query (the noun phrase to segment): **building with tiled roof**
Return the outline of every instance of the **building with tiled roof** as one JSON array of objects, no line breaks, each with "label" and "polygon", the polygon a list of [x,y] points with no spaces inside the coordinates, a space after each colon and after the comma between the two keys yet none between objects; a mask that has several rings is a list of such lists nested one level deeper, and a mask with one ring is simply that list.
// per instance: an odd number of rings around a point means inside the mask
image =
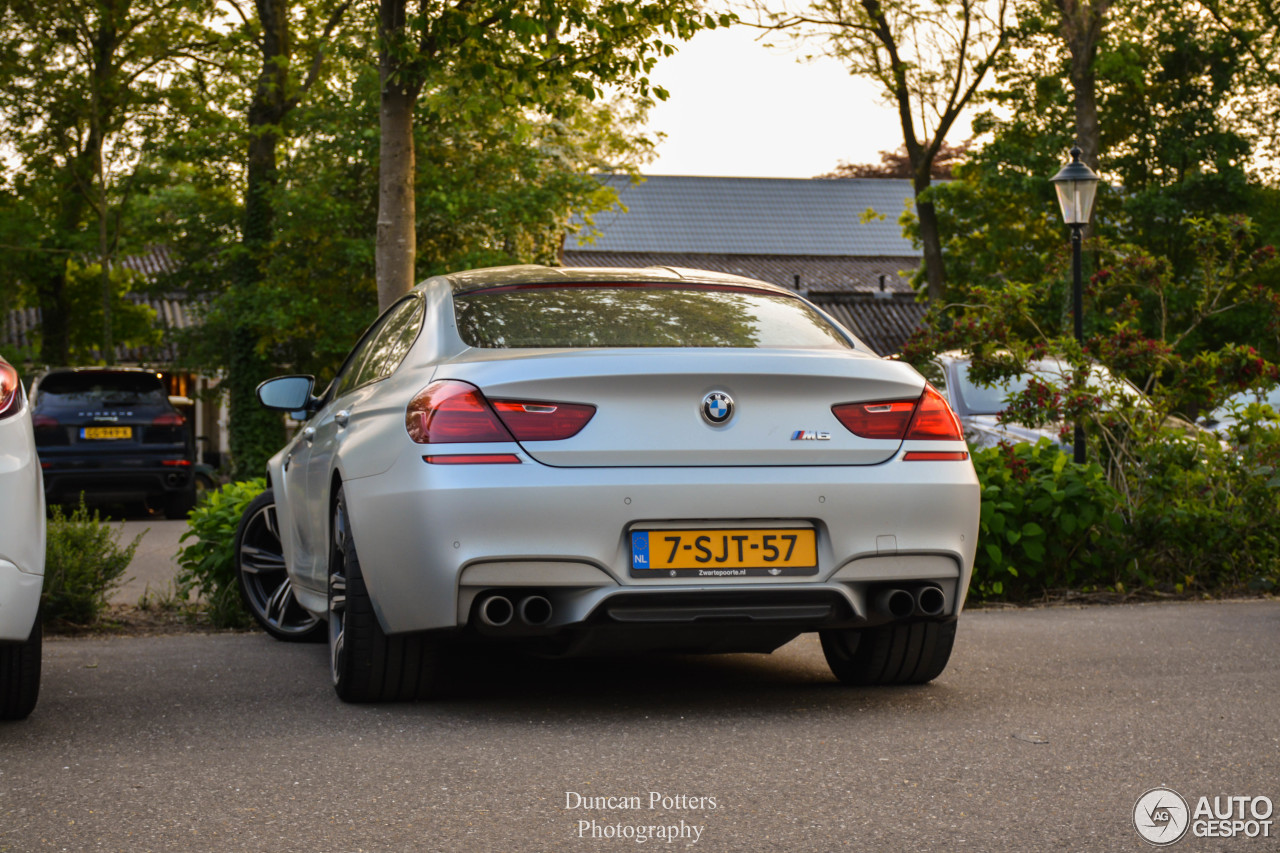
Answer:
[{"label": "building with tiled roof", "polygon": [[916,302],[909,280],[921,263],[921,253],[903,236],[899,218],[912,201],[911,181],[896,179],[782,179],[681,176],[648,176],[639,184],[622,174],[601,177],[617,190],[620,207],[597,215],[564,242],[563,265],[628,267],[665,266],[705,269],[757,278],[806,294],[881,354],[896,353],[924,314],[924,306]]}]

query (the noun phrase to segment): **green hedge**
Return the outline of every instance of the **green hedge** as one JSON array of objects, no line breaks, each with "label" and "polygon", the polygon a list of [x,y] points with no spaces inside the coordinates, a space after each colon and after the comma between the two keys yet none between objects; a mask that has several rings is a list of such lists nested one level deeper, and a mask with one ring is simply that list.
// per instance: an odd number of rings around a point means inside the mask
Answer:
[{"label": "green hedge", "polygon": [[177,580],[178,593],[184,598],[194,591],[202,597],[211,620],[217,627],[248,627],[252,619],[243,606],[236,576],[235,536],[243,511],[252,500],[266,489],[265,479],[257,478],[228,484],[205,495],[199,505],[191,512],[188,522],[190,528],[179,541],[195,540],[178,551],[178,560],[180,568]]},{"label": "green hedge", "polygon": [[[1140,443],[1120,476],[1109,479],[1100,464],[1076,465],[1067,454],[1045,439],[1037,444],[1005,445],[973,452],[973,462],[982,487],[980,534],[970,594],[975,600],[1027,600],[1060,590],[1125,592],[1143,589],[1175,594],[1191,591],[1219,594],[1275,590],[1280,578],[1280,430],[1252,423],[1243,424],[1223,439],[1210,433],[1173,427],[1159,431]],[[1123,492],[1109,483],[1122,482]]]},{"label": "green hedge", "polygon": [[1097,463],[1080,466],[1071,461],[1068,455],[1045,438],[1036,444],[1003,445],[973,452],[974,465],[983,489],[978,548],[970,594],[980,600],[990,598],[1025,599],[1051,589],[1106,582],[1115,568],[1123,521],[1117,512],[1120,497],[1108,484],[1103,470]]}]

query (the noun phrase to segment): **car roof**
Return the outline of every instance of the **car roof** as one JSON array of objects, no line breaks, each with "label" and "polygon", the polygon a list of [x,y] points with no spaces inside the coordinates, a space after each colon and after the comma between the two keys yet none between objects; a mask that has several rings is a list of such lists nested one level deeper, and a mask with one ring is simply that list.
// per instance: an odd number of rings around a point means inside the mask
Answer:
[{"label": "car roof", "polygon": [[795,296],[794,292],[779,286],[745,277],[708,271],[673,267],[622,268],[610,267],[552,267],[537,265],[518,265],[479,269],[447,274],[435,278],[446,280],[455,295],[486,288],[530,284],[591,284],[606,285],[614,283],[715,285],[741,287]]},{"label": "car roof", "polygon": [[94,366],[61,367],[45,369],[37,379],[42,379],[50,375],[72,373],[77,374],[104,373],[150,374],[159,377],[162,371],[150,368],[123,366],[106,366],[98,365]]}]

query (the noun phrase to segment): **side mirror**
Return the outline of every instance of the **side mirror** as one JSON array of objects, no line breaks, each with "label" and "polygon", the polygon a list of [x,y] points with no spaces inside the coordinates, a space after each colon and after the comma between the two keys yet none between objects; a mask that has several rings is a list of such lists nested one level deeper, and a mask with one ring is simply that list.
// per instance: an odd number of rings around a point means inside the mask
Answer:
[{"label": "side mirror", "polygon": [[315,377],[308,375],[290,375],[273,378],[263,382],[257,388],[256,393],[261,404],[269,409],[294,413],[302,411],[309,412],[313,411],[317,401],[311,396]]}]

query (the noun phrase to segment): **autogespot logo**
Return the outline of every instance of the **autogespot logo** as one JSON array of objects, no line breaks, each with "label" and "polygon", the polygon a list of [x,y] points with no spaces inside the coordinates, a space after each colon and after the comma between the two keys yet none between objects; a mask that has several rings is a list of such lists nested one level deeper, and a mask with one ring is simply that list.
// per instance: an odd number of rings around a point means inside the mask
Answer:
[{"label": "autogespot logo", "polygon": [[1167,846],[1179,841],[1187,832],[1191,820],[1186,800],[1172,789],[1158,787],[1149,790],[1140,797],[1134,807],[1133,818],[1135,828],[1144,840],[1156,846]]}]

